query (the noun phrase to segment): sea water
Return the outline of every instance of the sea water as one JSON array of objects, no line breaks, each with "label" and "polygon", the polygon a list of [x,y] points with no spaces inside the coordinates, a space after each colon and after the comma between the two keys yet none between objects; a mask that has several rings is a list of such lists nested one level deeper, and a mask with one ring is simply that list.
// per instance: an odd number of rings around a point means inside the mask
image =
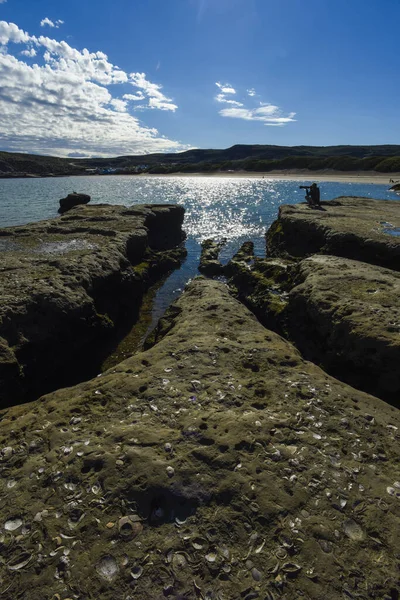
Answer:
[{"label": "sea water", "polygon": [[[301,180],[291,181],[259,177],[211,177],[195,176],[191,177],[123,176],[86,176],[79,177],[19,179],[0,179],[0,227],[25,224],[31,222],[56,217],[59,204],[59,199],[74,191],[91,195],[91,204],[103,203],[131,205],[147,203],[176,203],[185,206],[184,228],[187,234],[186,246],[189,254],[182,266],[169,277],[157,293],[154,309],[154,320],[158,319],[174,298],[178,296],[187,281],[198,274],[201,241],[208,238],[227,238],[227,243],[222,252],[221,258],[224,263],[236,252],[245,240],[254,241],[256,255],[261,256],[265,255],[265,232],[277,216],[280,204],[294,204],[304,201],[304,190],[299,190],[299,185],[310,185],[310,181]],[[388,185],[355,183],[325,182],[320,183],[321,199],[329,200],[339,196],[360,196],[398,201],[400,196],[388,190]]]}]

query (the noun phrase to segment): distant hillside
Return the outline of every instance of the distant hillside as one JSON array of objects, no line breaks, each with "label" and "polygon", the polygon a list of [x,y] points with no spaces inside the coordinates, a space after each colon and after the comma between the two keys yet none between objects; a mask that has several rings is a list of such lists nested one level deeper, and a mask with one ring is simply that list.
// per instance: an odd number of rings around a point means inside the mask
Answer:
[{"label": "distant hillside", "polygon": [[24,174],[30,174],[42,176],[54,176],[86,174],[88,169],[110,169],[118,172],[133,173],[140,167],[140,171],[159,173],[231,170],[266,171],[285,169],[307,169],[314,171],[329,169],[342,171],[373,170],[384,172],[400,172],[400,145],[354,146],[345,145],[320,147],[313,146],[235,145],[226,149],[196,149],[179,153],[136,155],[110,158],[74,159],[16,153],[0,152],[0,176],[20,176]]}]

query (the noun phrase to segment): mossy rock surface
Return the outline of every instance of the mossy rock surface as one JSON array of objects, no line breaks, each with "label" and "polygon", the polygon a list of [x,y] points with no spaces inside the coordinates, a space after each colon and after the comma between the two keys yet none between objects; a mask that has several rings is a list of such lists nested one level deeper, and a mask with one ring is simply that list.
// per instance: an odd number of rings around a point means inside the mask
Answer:
[{"label": "mossy rock surface", "polygon": [[290,337],[308,359],[323,365],[332,373],[356,387],[378,396],[400,407],[400,375],[398,367],[400,358],[400,276],[398,272],[357,261],[330,256],[315,255],[299,263],[294,278],[295,284],[289,295],[285,316],[286,327]]},{"label": "mossy rock surface", "polygon": [[271,256],[283,256],[287,254],[296,257],[303,257],[317,253],[331,254],[382,266],[400,271],[400,237],[389,233],[400,226],[400,202],[354,197],[341,197],[331,201],[322,202],[320,209],[311,208],[305,203],[294,205],[284,205],[280,207],[278,220],[273,223],[267,234],[267,253]]},{"label": "mossy rock surface", "polygon": [[122,206],[95,205],[75,207],[61,218],[0,230],[0,407],[37,397],[45,392],[82,380],[88,372],[92,377],[102,357],[97,355],[120,321],[131,318],[140,302],[148,280],[177,266],[185,251],[180,245],[183,238],[182,226],[184,211],[180,206],[142,205],[129,208]]},{"label": "mossy rock surface", "polygon": [[89,382],[53,393],[31,404],[14,407],[0,413],[1,487],[0,523],[1,591],[4,598],[68,598],[109,600],[135,598],[272,598],[332,600],[343,597],[371,599],[395,598],[399,590],[398,563],[400,553],[399,412],[384,402],[341,383],[301,357],[290,343],[262,327],[255,317],[218,282],[200,279],[193,281],[163,321],[156,344]]}]

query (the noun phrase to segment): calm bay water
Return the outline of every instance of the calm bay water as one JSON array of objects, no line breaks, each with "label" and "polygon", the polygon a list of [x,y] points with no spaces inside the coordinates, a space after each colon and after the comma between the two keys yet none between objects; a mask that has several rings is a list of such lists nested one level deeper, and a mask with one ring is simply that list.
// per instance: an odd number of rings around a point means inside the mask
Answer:
[{"label": "calm bay water", "polygon": [[[145,203],[177,203],[183,205],[186,210],[184,227],[188,236],[187,243],[188,257],[180,270],[173,273],[158,292],[155,303],[154,318],[158,317],[179,293],[189,279],[197,274],[201,241],[207,238],[227,238],[228,242],[222,253],[222,259],[225,263],[245,240],[254,241],[257,256],[265,255],[265,231],[276,218],[280,204],[294,204],[304,200],[304,191],[299,189],[299,185],[311,184],[306,180],[288,181],[264,178],[208,177],[173,177],[91,176],[87,177],[20,179],[0,180],[0,227],[25,224],[29,222],[56,217],[60,199],[73,191],[90,194],[92,203],[122,204],[128,206]],[[323,182],[320,186],[322,199],[327,200],[344,195],[361,196],[398,201],[400,196],[388,191],[387,185],[349,183]]]}]

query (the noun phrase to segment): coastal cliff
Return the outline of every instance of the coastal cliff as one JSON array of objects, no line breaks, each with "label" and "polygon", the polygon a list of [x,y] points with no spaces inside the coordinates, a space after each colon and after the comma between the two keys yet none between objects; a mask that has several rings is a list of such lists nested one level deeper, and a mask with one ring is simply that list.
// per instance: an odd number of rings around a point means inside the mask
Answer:
[{"label": "coastal cliff", "polygon": [[180,244],[184,237],[182,229],[184,210],[181,206],[146,205],[129,208],[121,206],[95,205],[76,207],[63,217],[28,225],[0,230],[0,248],[2,255],[0,276],[0,407],[26,401],[59,387],[76,383],[97,373],[109,341],[122,321],[133,322],[145,290],[151,281],[178,266],[186,251]]}]

